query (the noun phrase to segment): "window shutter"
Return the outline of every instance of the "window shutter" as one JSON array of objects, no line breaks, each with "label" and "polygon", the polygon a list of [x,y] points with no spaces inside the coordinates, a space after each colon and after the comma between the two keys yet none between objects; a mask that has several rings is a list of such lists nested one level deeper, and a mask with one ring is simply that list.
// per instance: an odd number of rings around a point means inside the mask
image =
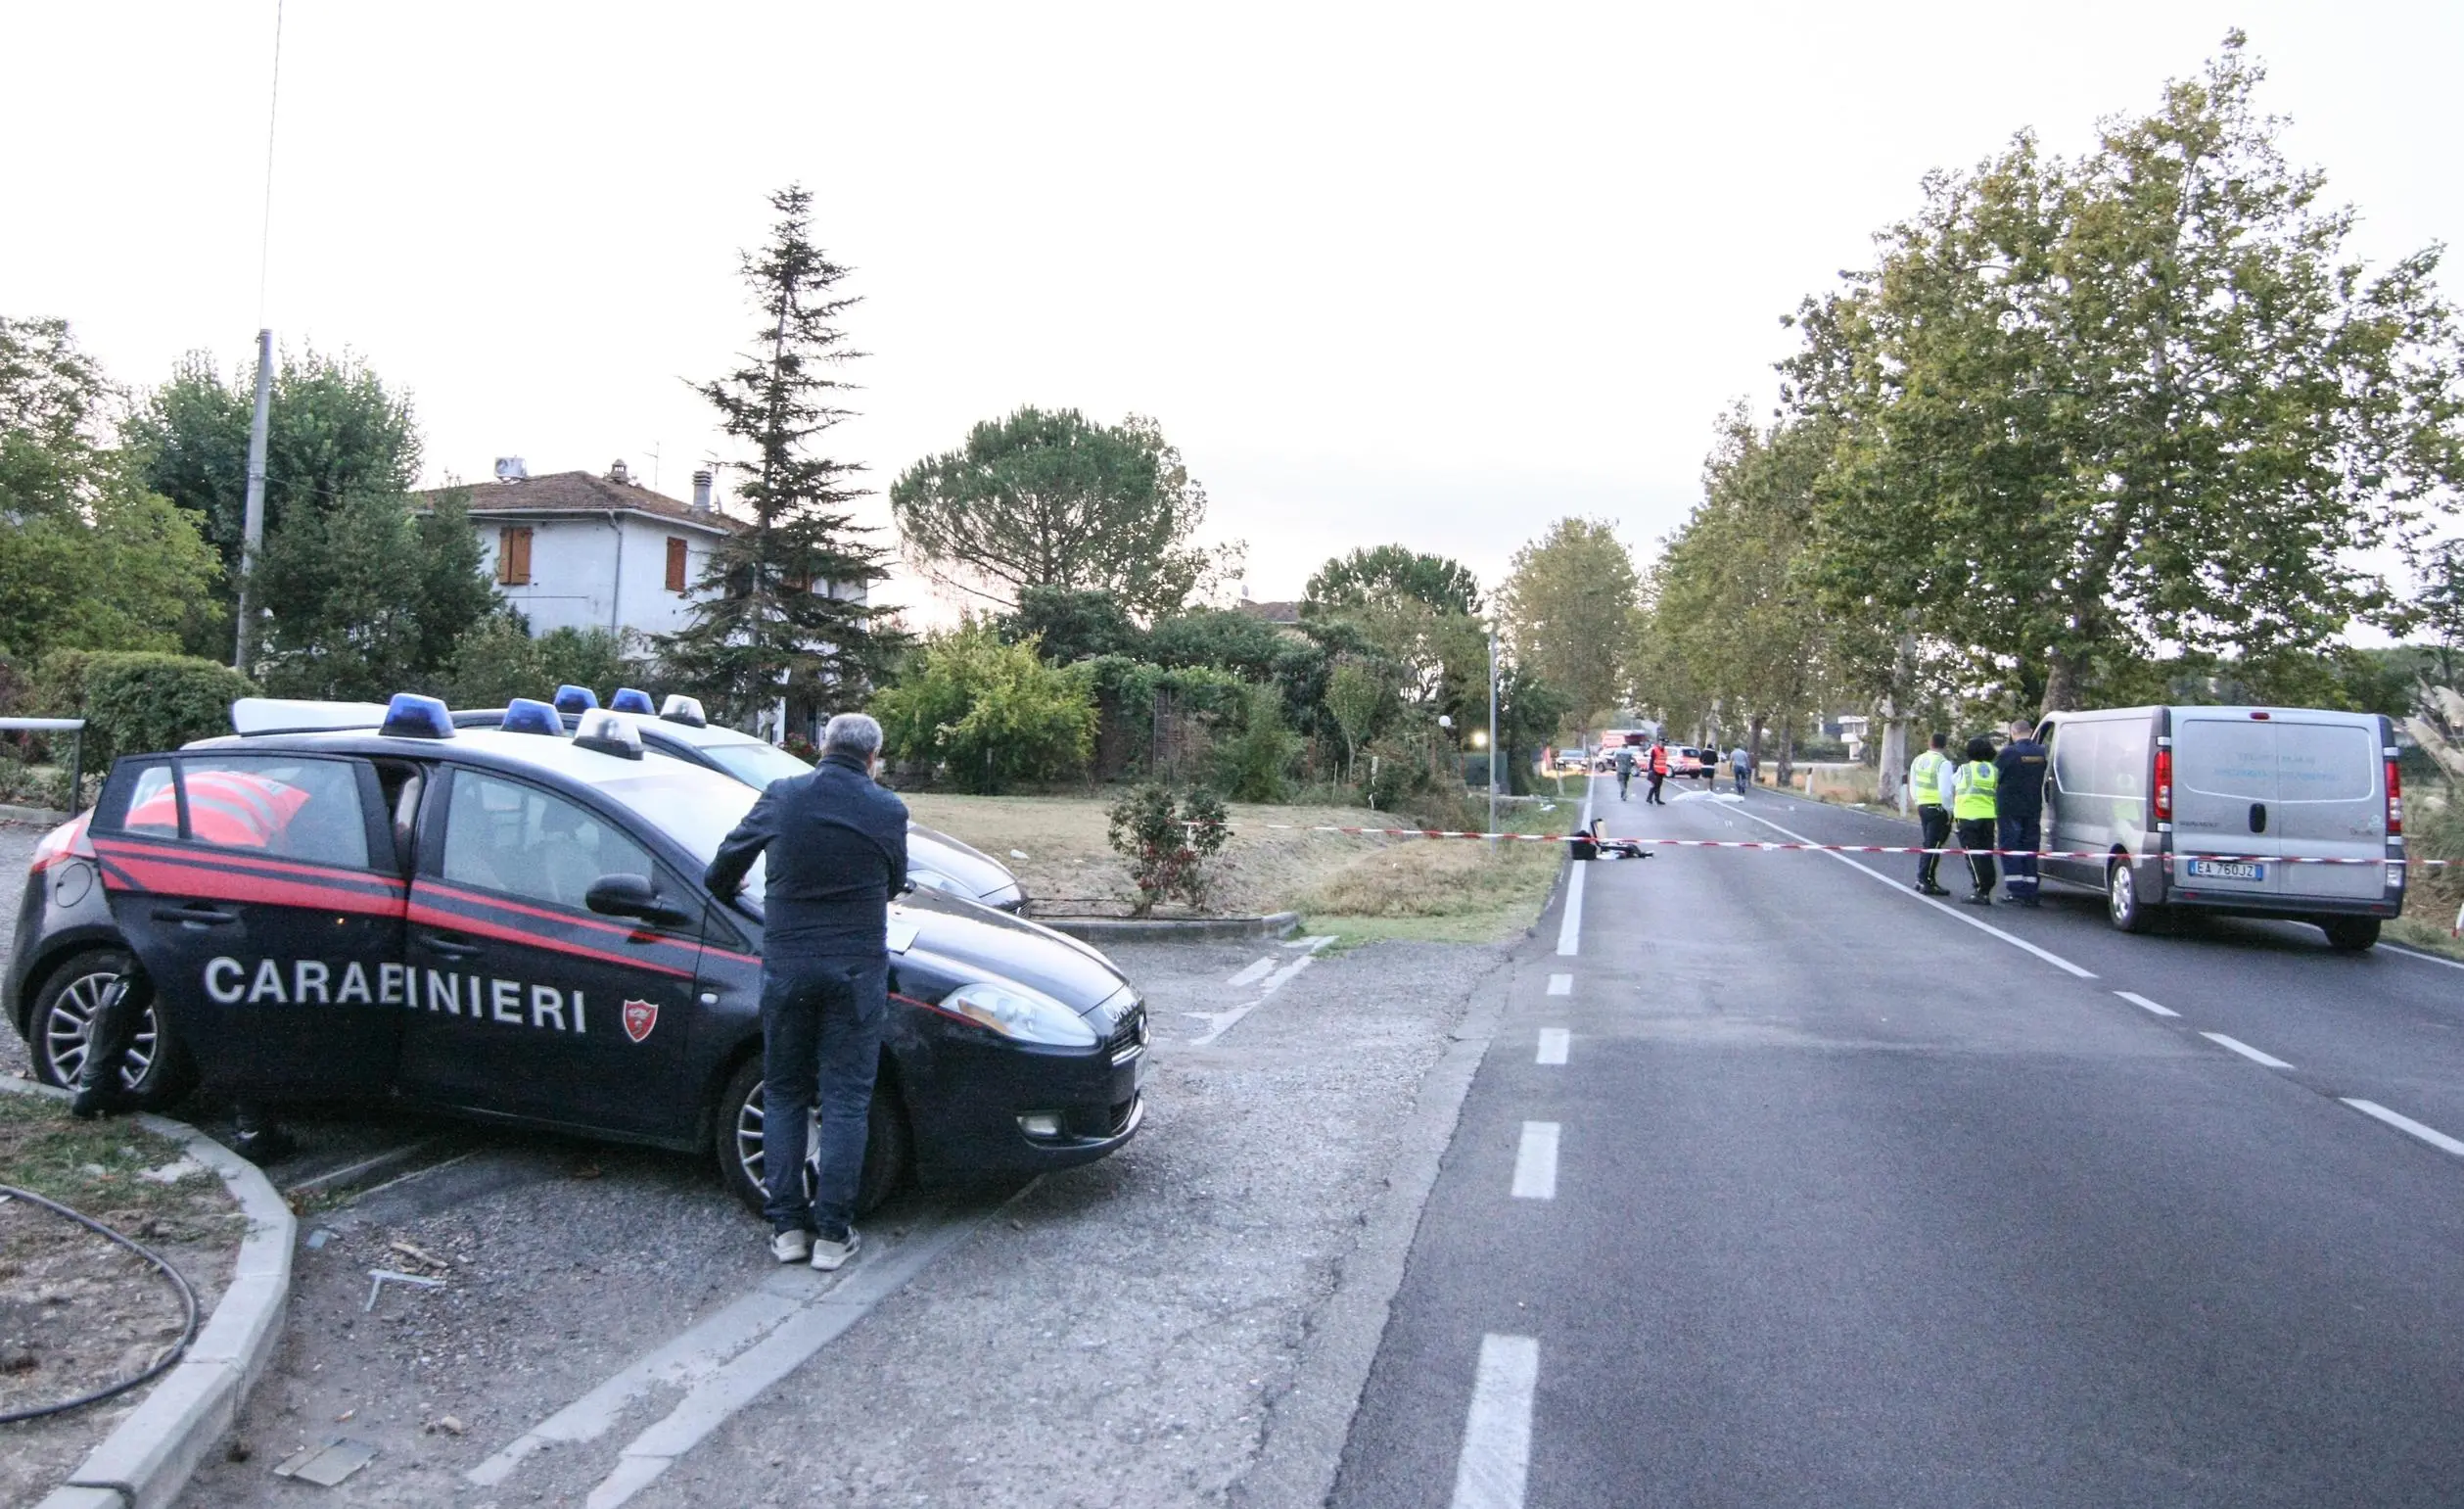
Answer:
[{"label": "window shutter", "polygon": [[506,527],[500,531],[497,583],[502,586],[524,586],[531,584],[531,550],[533,531],[528,527]]},{"label": "window shutter", "polygon": [[680,593],[686,591],[687,554],[687,541],[672,537],[666,540],[666,587],[668,590]]}]

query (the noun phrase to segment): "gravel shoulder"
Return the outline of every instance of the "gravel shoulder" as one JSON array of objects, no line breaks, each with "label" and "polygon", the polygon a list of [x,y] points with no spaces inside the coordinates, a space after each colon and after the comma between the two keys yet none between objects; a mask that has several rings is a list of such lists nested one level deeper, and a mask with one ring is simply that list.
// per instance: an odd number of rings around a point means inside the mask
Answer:
[{"label": "gravel shoulder", "polygon": [[[1217,1505],[1258,1462],[1271,1431],[1306,1411],[1347,1421],[1354,1399],[1294,1393],[1312,1340],[1379,1203],[1421,1081],[1508,953],[1503,947],[1381,943],[1311,960],[1262,1002],[1255,961],[1293,966],[1304,951],[1255,941],[1120,948],[1113,955],[1146,994],[1156,1030],[1145,1129],[1110,1160],[1047,1177],[685,1456],[633,1504]],[[378,1448],[370,1465],[316,1498],[321,1505],[581,1503],[615,1465],[624,1443],[677,1403],[674,1388],[653,1388],[600,1438],[540,1452],[497,1488],[476,1488],[462,1475],[549,1414],[771,1275],[761,1225],[723,1194],[704,1159],[508,1135],[457,1162],[366,1194],[306,1222],[287,1338],[226,1453],[209,1459],[184,1502],[235,1509],[304,1491],[267,1479],[270,1467],[298,1448],[348,1436]],[[1000,1198],[998,1191],[906,1194],[865,1224],[893,1245],[916,1219]],[[389,1285],[367,1311],[372,1267],[435,1277],[441,1288]]]}]

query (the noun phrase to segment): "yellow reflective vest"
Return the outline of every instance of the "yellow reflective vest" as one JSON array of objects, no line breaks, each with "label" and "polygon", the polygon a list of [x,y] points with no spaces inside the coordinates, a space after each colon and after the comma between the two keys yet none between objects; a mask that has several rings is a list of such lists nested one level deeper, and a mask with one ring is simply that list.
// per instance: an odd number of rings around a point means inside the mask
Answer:
[{"label": "yellow reflective vest", "polygon": [[1917,757],[1910,769],[1911,789],[1914,802],[1918,805],[1937,805],[1947,808],[1950,804],[1947,792],[1942,789],[1941,778],[1951,763],[1941,751],[1929,748]]},{"label": "yellow reflective vest", "polygon": [[1960,767],[1954,780],[1953,816],[1959,821],[1991,820],[1999,816],[1997,799],[1999,772],[1992,760],[1970,760]]}]

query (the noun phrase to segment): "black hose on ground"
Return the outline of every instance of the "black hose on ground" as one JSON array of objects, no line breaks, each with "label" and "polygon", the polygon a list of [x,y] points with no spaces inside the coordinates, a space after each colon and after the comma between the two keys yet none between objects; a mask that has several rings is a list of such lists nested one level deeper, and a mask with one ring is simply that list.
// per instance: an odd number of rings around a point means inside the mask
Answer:
[{"label": "black hose on ground", "polygon": [[70,1399],[21,1410],[0,1413],[0,1426],[63,1413],[109,1399],[159,1377],[177,1361],[193,1342],[200,1327],[199,1303],[192,1286],[168,1261],[147,1247],[81,1212],[41,1196],[14,1186],[0,1185],[0,1197],[26,1202],[68,1218],[137,1254],[167,1277],[179,1295],[185,1312],[181,1338],[141,1373]]}]

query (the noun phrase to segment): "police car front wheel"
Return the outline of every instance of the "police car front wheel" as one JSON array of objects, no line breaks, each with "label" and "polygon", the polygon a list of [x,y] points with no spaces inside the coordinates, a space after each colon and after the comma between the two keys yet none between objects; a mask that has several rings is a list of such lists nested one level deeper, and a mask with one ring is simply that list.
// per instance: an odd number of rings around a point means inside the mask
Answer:
[{"label": "police car front wheel", "polygon": [[[759,1215],[767,1202],[764,1185],[762,1062],[757,1056],[739,1066],[730,1078],[716,1119],[716,1152],[722,1179],[739,1200]],[[870,1212],[893,1193],[906,1176],[909,1153],[908,1130],[886,1073],[878,1077],[868,1110],[865,1156],[860,1180],[857,1204],[859,1215]],[[813,1141],[808,1137],[809,1160],[804,1174],[808,1198],[814,1189],[814,1169],[810,1159]]]},{"label": "police car front wheel", "polygon": [[[83,1068],[95,1013],[112,987],[134,967],[130,956],[116,949],[83,951],[67,961],[44,981],[29,1017],[27,1034],[39,1078],[55,1086],[72,1087]],[[144,1008],[120,1070],[121,1090],[140,1108],[153,1109],[167,1106],[190,1086],[187,1061],[175,1044],[163,1042],[156,1012],[150,1004]]]}]

